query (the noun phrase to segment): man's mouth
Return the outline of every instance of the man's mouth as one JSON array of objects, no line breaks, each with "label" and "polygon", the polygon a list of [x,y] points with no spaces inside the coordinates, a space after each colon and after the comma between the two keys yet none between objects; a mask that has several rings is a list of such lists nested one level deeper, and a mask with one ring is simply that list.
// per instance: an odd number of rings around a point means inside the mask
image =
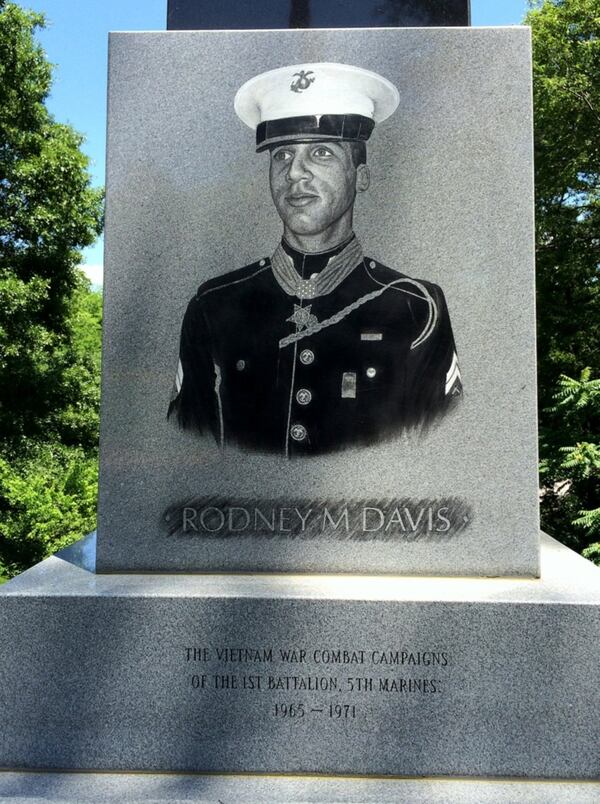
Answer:
[{"label": "man's mouth", "polygon": [[303,193],[292,193],[285,196],[286,202],[290,205],[298,208],[307,206],[319,198],[318,194],[307,193],[301,192]]}]

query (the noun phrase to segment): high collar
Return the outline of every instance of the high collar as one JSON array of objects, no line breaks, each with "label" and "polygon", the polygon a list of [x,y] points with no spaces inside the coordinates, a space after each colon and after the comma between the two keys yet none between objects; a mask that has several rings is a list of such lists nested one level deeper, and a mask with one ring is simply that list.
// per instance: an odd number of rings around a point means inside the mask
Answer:
[{"label": "high collar", "polygon": [[349,240],[332,250],[318,254],[304,254],[293,249],[285,241],[280,244],[273,255],[271,263],[274,276],[281,287],[288,295],[304,299],[311,299],[326,295],[336,288],[363,260],[362,247],[354,234]]},{"label": "high collar", "polygon": [[350,236],[345,241],[334,248],[323,252],[303,252],[298,250],[293,247],[282,237],[281,245],[286,254],[292,258],[294,266],[300,277],[305,278],[319,272],[325,268],[331,258],[341,253],[355,238],[353,231]]}]

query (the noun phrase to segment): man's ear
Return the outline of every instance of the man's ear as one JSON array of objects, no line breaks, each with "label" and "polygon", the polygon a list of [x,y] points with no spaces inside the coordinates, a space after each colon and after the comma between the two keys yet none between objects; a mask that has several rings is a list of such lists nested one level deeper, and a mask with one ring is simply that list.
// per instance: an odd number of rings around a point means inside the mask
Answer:
[{"label": "man's ear", "polygon": [[356,176],[356,188],[357,192],[361,192],[365,191],[369,188],[370,184],[370,172],[369,168],[366,164],[362,164],[357,167]]}]

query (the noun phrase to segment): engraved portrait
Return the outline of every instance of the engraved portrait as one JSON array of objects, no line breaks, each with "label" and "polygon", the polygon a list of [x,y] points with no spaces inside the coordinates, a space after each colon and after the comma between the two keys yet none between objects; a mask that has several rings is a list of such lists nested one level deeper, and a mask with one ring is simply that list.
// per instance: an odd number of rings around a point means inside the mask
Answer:
[{"label": "engraved portrait", "polygon": [[311,63],[277,68],[251,78],[238,91],[232,104],[239,119],[256,134],[256,151],[268,160],[270,194],[283,228],[280,242],[261,245],[255,263],[233,267],[202,283],[188,305],[181,327],[179,361],[168,416],[182,427],[213,438],[220,445],[293,458],[334,452],[349,447],[368,447],[411,430],[425,431],[461,399],[462,382],[447,304],[441,288],[427,279],[410,276],[364,252],[353,227],[355,199],[369,191],[371,179],[366,143],[379,125],[388,125],[401,100],[397,88],[383,76],[360,67],[337,63]]}]

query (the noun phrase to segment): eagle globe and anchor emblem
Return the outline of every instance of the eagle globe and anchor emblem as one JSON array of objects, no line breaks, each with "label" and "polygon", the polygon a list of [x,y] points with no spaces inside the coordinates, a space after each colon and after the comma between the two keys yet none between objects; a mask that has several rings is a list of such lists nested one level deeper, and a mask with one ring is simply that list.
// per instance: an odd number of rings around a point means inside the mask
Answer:
[{"label": "eagle globe and anchor emblem", "polygon": [[313,71],[306,71],[302,70],[299,72],[292,75],[297,80],[291,81],[290,90],[294,92],[299,93],[309,88],[316,78],[316,77]]}]

